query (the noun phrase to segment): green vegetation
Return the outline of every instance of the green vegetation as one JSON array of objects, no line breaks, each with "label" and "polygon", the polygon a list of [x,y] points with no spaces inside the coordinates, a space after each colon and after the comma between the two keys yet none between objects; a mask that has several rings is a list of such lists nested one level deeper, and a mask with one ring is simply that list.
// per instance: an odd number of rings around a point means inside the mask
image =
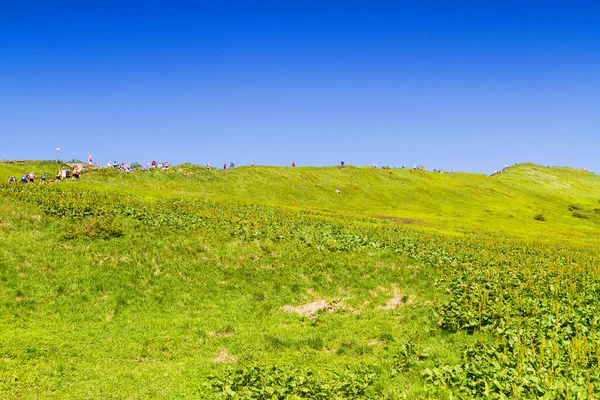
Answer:
[{"label": "green vegetation", "polygon": [[534,219],[540,221],[546,221],[545,216],[541,213],[534,215]]},{"label": "green vegetation", "polygon": [[[600,297],[600,274],[598,242],[600,178],[589,172],[532,165],[514,166],[501,175],[444,174],[424,171],[347,167],[313,168],[246,167],[211,171],[197,166],[185,165],[163,170],[124,172],[111,169],[84,170],[81,181],[2,185],[0,191],[0,396],[4,398],[361,398],[449,398],[452,394],[467,398],[594,398],[600,396]],[[0,164],[0,177],[48,170],[52,176],[56,163]],[[588,218],[573,218],[576,211]]]}]

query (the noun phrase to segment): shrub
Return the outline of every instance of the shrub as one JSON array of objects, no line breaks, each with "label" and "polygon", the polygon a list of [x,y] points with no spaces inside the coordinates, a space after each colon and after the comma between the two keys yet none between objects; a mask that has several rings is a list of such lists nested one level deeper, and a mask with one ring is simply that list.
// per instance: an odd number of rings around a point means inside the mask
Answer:
[{"label": "shrub", "polygon": [[260,399],[283,398],[310,399],[330,399],[334,398],[355,399],[369,399],[375,396],[367,391],[373,383],[376,375],[370,368],[366,367],[349,368],[342,372],[327,373],[317,372],[298,366],[287,366],[265,365],[253,362],[240,366],[231,367],[221,376],[210,376],[208,387],[220,395],[221,399]]},{"label": "shrub", "polygon": [[64,233],[62,234],[62,238],[65,239],[70,240],[78,238],[103,239],[108,239],[122,236],[123,232],[122,228],[113,217],[101,216],[99,217],[95,217],[83,219],[71,224],[70,228]]},{"label": "shrub", "polygon": [[575,211],[572,214],[573,218],[574,217],[585,219],[588,219],[589,217],[589,216],[581,212]]},{"label": "shrub", "polygon": [[581,205],[579,204],[570,204],[572,205],[568,205],[570,206],[568,207],[570,211],[582,210],[583,209]]},{"label": "shrub", "polygon": [[534,219],[540,221],[546,221],[545,216],[541,213],[534,215]]}]

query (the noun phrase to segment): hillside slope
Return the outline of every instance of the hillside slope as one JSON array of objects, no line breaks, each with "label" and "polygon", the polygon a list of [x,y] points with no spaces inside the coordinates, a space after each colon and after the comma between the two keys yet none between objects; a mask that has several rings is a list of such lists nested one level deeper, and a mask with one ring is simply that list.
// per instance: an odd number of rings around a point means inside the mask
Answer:
[{"label": "hillside slope", "polygon": [[[416,399],[433,398],[534,398],[600,397],[598,368],[600,312],[600,274],[598,236],[600,185],[597,176],[584,170],[517,165],[496,176],[350,167],[306,168],[245,167],[222,171],[187,165],[165,170],[125,172],[100,168],[87,170],[79,181],[0,185],[0,398],[271,398],[276,391],[280,398]],[[21,175],[27,171],[56,171],[56,163],[0,163],[0,176]]]},{"label": "hillside slope", "polygon": [[[251,203],[388,219],[420,228],[463,233],[487,233],[538,241],[561,242],[565,240],[593,242],[600,238],[600,177],[590,172],[563,167],[548,168],[532,164],[521,164],[507,169],[504,173],[493,176],[465,173],[443,173],[405,169],[384,170],[367,167],[243,167],[226,170],[207,170],[203,167],[187,164],[173,167],[169,170],[136,171],[129,173],[108,169],[87,171],[80,182],[60,182],[62,187],[75,190],[84,189],[143,196],[149,199],[178,196],[219,201]],[[0,174],[6,177],[34,169],[39,176],[45,170],[56,169],[56,164],[34,162],[22,164],[0,164]],[[544,215],[545,221],[533,219],[538,214]]]}]

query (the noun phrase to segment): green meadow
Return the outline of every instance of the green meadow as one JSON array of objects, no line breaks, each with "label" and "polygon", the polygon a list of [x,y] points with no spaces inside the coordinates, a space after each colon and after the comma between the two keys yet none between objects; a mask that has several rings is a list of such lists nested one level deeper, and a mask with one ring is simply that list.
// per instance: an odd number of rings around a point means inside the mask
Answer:
[{"label": "green meadow", "polygon": [[59,167],[54,162],[0,162],[1,179],[35,171],[35,184],[0,184],[0,398],[111,399],[408,399],[493,398],[592,399],[600,396],[600,177],[588,171],[526,164],[512,166],[496,176],[366,167],[243,167],[221,170],[186,164],[160,170],[124,172],[105,168],[85,168],[81,179],[42,183],[37,179],[46,170],[52,178]]}]

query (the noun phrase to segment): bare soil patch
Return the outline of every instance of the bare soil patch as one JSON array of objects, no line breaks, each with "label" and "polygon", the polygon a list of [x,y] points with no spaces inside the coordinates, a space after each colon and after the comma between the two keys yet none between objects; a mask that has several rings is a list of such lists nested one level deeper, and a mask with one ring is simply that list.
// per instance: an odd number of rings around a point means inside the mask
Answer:
[{"label": "bare soil patch", "polygon": [[318,313],[319,311],[324,310],[331,313],[335,310],[334,306],[329,304],[326,300],[320,300],[311,303],[294,307],[295,306],[287,305],[282,307],[281,310],[287,312],[295,313],[299,315],[307,317],[311,317]]},{"label": "bare soil patch", "polygon": [[387,220],[399,223],[406,224],[413,224],[424,225],[428,224],[427,222],[422,220],[397,217],[392,216],[380,215],[373,215],[372,217],[380,219]]},{"label": "bare soil patch", "polygon": [[385,305],[379,306],[377,307],[378,309],[389,310],[395,309],[402,306],[412,303],[414,300],[414,296],[404,295],[399,293],[394,290],[394,297],[388,300]]},{"label": "bare soil patch", "polygon": [[238,359],[234,357],[228,353],[226,349],[221,349],[219,353],[213,358],[213,361],[217,363],[237,363]]}]

